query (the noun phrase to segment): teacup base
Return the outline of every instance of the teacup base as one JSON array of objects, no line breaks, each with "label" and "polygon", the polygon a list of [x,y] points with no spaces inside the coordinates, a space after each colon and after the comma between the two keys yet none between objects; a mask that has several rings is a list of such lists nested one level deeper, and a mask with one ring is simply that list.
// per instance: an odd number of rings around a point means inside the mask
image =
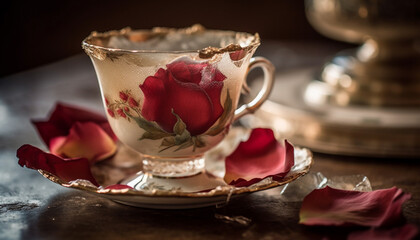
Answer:
[{"label": "teacup base", "polygon": [[167,158],[161,158],[145,155],[144,155],[142,160],[143,164],[143,172],[155,177],[172,178],[187,177],[196,175],[200,173],[204,170],[205,165],[205,161],[203,156],[197,156],[193,158],[179,158],[175,159]]},{"label": "teacup base", "polygon": [[139,172],[133,176],[126,179],[121,182],[121,184],[124,184],[134,188],[134,189],[142,191],[151,191],[156,190],[171,191],[194,192],[200,192],[209,190],[221,186],[228,185],[220,178],[218,178],[204,170],[194,175],[186,177],[176,177],[167,178],[163,177],[155,176],[149,173]]}]

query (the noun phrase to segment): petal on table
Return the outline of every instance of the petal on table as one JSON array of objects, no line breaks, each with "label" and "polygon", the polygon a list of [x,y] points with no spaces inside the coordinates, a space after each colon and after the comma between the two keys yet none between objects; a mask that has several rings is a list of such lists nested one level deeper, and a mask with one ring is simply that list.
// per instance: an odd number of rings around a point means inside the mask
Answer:
[{"label": "petal on table", "polygon": [[372,228],[368,230],[362,231],[358,231],[350,233],[347,240],[407,240],[414,239],[418,233],[418,229],[415,225],[411,224],[406,224],[402,226],[389,229],[382,229]]},{"label": "petal on table", "polygon": [[224,178],[225,182],[238,187],[247,186],[251,185],[267,177],[272,177],[274,180],[279,181],[283,179],[288,173],[294,164],[294,149],[292,145],[285,140],[283,145],[275,139],[272,129],[267,129],[258,128],[253,130],[249,138],[246,142],[241,142],[234,152],[226,158],[225,162],[226,168],[226,173]]},{"label": "petal on table", "polygon": [[65,158],[74,158],[83,157],[88,159],[90,163],[94,163],[112,156],[116,152],[117,148],[116,144],[113,140],[98,124],[91,122],[76,122],[72,126],[68,135],[52,138],[50,142],[50,149],[51,153]]},{"label": "petal on table", "polygon": [[99,186],[92,174],[90,169],[90,165],[87,159],[85,158],[64,159],[52,154],[47,153],[31,145],[26,144],[17,149],[17,156],[19,159],[18,165],[37,170],[43,170],[48,172],[56,176],[62,180],[66,182],[75,181],[73,180],[82,179],[90,181],[93,185]]},{"label": "petal on table", "polygon": [[372,226],[376,227],[383,226],[388,226],[396,223],[402,220],[401,209],[401,205],[412,196],[404,192],[396,187],[368,192],[350,191],[331,188],[328,186],[322,189],[316,189],[306,196],[302,204],[300,212],[300,223],[306,225],[327,225],[344,226],[349,225]]}]

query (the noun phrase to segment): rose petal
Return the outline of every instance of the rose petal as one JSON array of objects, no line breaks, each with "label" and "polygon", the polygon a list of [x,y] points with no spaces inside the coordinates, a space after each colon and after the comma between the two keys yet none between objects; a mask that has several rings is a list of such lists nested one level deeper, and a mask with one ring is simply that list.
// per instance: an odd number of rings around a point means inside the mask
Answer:
[{"label": "rose petal", "polygon": [[105,117],[99,114],[75,107],[60,103],[57,103],[50,117],[47,121],[31,121],[36,127],[39,133],[45,144],[49,145],[51,139],[60,136],[64,136],[68,135],[71,128],[75,122],[93,122],[99,124],[107,133],[114,141],[116,141],[116,137],[112,131]]},{"label": "rose petal", "polygon": [[414,239],[418,233],[418,229],[415,225],[411,224],[407,224],[403,226],[390,229],[377,229],[373,228],[365,231],[360,231],[354,232],[349,234],[348,239],[349,240],[407,240]]},{"label": "rose petal", "polygon": [[300,223],[306,225],[337,225],[335,226],[351,225],[372,226],[376,227],[394,224],[402,219],[401,212],[401,204],[412,196],[403,192],[402,190],[395,187],[388,189],[378,190],[370,192],[349,191],[330,188],[328,186],[322,189],[316,189],[304,198],[300,212]]},{"label": "rose petal", "polygon": [[241,142],[235,151],[225,159],[226,173],[224,178],[225,182],[238,187],[247,186],[251,185],[267,177],[272,177],[274,180],[279,181],[284,178],[294,164],[294,147],[286,141],[285,142],[284,146],[275,139],[272,129],[267,129],[257,128],[252,131],[249,139],[245,142]]},{"label": "rose petal", "polygon": [[64,159],[52,154],[47,153],[31,145],[26,144],[17,149],[17,157],[19,158],[19,162],[18,162],[21,167],[25,166],[32,169],[39,170],[43,170],[48,172],[58,177],[62,180],[68,182],[73,181],[78,179],[82,179],[90,181],[93,185],[99,186],[93,176],[91,172],[89,163],[86,158]]},{"label": "rose petal", "polygon": [[51,153],[60,156],[67,158],[73,158],[82,157],[87,158],[89,162],[93,163],[111,156],[116,152],[117,147],[112,138],[98,125],[92,122],[83,122],[85,123],[75,122],[70,131],[69,135],[52,138],[50,142],[50,149]]},{"label": "rose petal", "polygon": [[104,189],[114,189],[118,190],[125,189],[133,189],[133,188],[127,185],[119,184],[116,184],[108,186]]}]

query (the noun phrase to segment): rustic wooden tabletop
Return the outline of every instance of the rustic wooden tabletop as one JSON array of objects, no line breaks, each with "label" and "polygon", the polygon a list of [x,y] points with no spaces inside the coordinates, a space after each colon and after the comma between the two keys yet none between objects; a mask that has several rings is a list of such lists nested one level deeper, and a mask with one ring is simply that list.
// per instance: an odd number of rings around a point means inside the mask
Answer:
[{"label": "rustic wooden tabletop", "polygon": [[[86,55],[79,55],[39,68],[0,79],[0,239],[176,239],[344,239],[354,228],[308,227],[297,224],[301,201],[289,201],[281,196],[279,188],[272,189],[248,195],[231,201],[227,206],[220,208],[211,207],[187,210],[154,210],[130,207],[123,205],[79,191],[64,188],[49,181],[35,171],[22,168],[17,164],[16,151],[20,145],[27,143],[46,149],[29,120],[35,118],[44,118],[57,100],[103,112],[99,89],[93,67]],[[403,213],[408,222],[420,226],[420,159],[379,159],[337,156],[314,153],[315,163],[311,172],[322,172],[326,177],[353,175],[365,175],[370,179],[373,189],[387,188],[396,186],[412,194],[412,198],[403,205]],[[256,55],[263,55],[272,61],[280,72],[286,69],[297,69],[302,66],[320,66],[326,57],[338,49],[329,46],[294,43],[265,42]],[[216,218],[215,214],[230,216],[243,216],[251,220],[251,224],[245,225],[224,222]]]}]

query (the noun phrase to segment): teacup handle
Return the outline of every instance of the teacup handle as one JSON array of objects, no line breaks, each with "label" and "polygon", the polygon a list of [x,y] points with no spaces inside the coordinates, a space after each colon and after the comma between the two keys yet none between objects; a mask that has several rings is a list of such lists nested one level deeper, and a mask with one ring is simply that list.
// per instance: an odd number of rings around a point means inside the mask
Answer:
[{"label": "teacup handle", "polygon": [[262,104],[265,100],[266,101],[272,89],[274,81],[274,77],[275,67],[270,61],[265,58],[261,57],[254,57],[256,58],[251,58],[250,63],[247,70],[245,81],[248,74],[253,68],[261,67],[263,71],[264,75],[264,82],[262,87],[260,91],[254,99],[248,103],[242,105],[237,109],[235,111],[233,121],[237,120],[246,114],[255,112]]}]

